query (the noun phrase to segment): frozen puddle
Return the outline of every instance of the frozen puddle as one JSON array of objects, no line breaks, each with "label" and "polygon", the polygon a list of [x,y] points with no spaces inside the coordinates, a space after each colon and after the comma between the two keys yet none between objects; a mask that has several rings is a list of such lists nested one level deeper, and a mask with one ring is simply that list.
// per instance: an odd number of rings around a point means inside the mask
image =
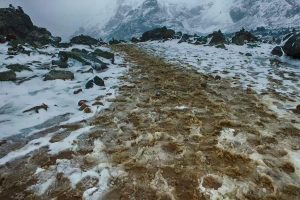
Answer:
[{"label": "frozen puddle", "polygon": [[[164,42],[152,42],[142,43],[141,46],[151,53],[164,58],[168,61],[178,64],[195,68],[200,72],[226,78],[232,78],[232,88],[241,85],[244,89],[253,90],[264,95],[265,102],[269,107],[280,115],[285,115],[291,113],[290,109],[294,109],[300,103],[300,61],[286,57],[278,58],[270,54],[275,45],[267,44],[259,44],[258,47],[254,47],[231,45],[226,46],[227,49],[220,49],[210,46],[196,45],[185,43],[178,44],[178,39]],[[252,54],[247,56],[247,53]]]},{"label": "frozen puddle", "polygon": [[[110,60],[98,56],[97,58],[108,64],[108,69],[99,73],[95,71],[86,73],[81,73],[91,69],[91,65],[84,65],[79,62],[72,59],[68,61],[69,67],[66,69],[54,68],[57,70],[64,70],[71,71],[74,75],[74,80],[67,80],[43,81],[43,76],[49,72],[52,67],[51,61],[58,60],[58,51],[70,51],[75,48],[80,49],[84,49],[91,52],[96,49],[100,49],[106,51],[111,51],[105,47],[90,47],[82,45],[74,45],[68,48],[57,48],[50,46],[43,49],[34,49],[26,46],[26,50],[32,51],[30,55],[20,54],[8,58],[7,51],[9,46],[5,44],[0,44],[0,58],[1,62],[0,71],[7,71],[6,66],[10,64],[21,64],[30,67],[31,71],[16,72],[18,80],[15,82],[0,82],[0,124],[1,128],[0,139],[21,134],[25,136],[50,127],[64,123],[69,123],[83,120],[92,117],[98,112],[110,106],[110,102],[106,100],[116,97],[120,82],[118,78],[127,70],[123,65],[123,60],[119,55],[115,55],[115,61],[113,65]],[[105,83],[105,87],[94,86],[92,89],[85,89],[85,84],[96,76],[102,78]],[[81,100],[86,100],[93,113],[85,113],[79,110],[78,102]],[[49,108],[46,110],[40,108],[39,113],[31,112],[22,113],[23,111],[42,104],[46,104]],[[31,77],[27,81],[20,83],[21,77]],[[83,89],[79,94],[74,94],[75,90]]]}]

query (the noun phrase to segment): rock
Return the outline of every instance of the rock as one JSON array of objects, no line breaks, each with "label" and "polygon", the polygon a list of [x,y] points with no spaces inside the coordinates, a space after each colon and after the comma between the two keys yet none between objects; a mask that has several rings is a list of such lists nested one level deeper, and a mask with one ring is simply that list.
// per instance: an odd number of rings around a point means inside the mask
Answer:
[{"label": "rock", "polygon": [[271,54],[274,55],[281,57],[283,54],[282,48],[280,46],[276,46],[272,51]]},{"label": "rock", "polygon": [[232,43],[236,44],[237,45],[244,45],[245,43],[252,42],[257,42],[258,40],[253,34],[247,31],[244,30],[246,29],[241,29],[240,31],[235,33],[235,35],[232,39]]},{"label": "rock", "polygon": [[136,43],[137,43],[141,41],[137,38],[136,37],[132,37],[131,42]]},{"label": "rock", "polygon": [[215,80],[221,80],[221,76],[217,75],[216,77],[215,75]]},{"label": "rock", "polygon": [[15,72],[28,71],[33,71],[27,66],[26,66],[19,64],[14,64],[6,66],[6,68],[11,70]]},{"label": "rock", "polygon": [[36,106],[22,112],[24,113],[34,111],[37,113],[39,113],[40,108],[41,109],[45,109],[43,110],[47,111],[49,107],[47,107],[49,106],[43,103],[42,105]]},{"label": "rock", "polygon": [[84,109],[84,113],[92,113],[92,110],[88,107]]},{"label": "rock", "polygon": [[81,100],[78,102],[78,106],[80,106],[88,102],[87,100]]},{"label": "rock", "polygon": [[92,46],[93,45],[101,45],[101,41],[86,35],[81,35],[73,37],[70,41],[72,44],[79,44]]},{"label": "rock", "polygon": [[14,71],[10,70],[8,71],[0,72],[0,81],[15,81],[16,79],[16,73]]},{"label": "rock", "polygon": [[183,34],[179,42],[178,43],[188,42],[188,40],[189,40],[191,36],[187,34]]},{"label": "rock", "polygon": [[103,106],[105,104],[101,103],[103,102],[97,101],[93,103],[92,106],[99,106],[99,105]]},{"label": "rock", "polygon": [[300,104],[295,107],[297,108],[292,111],[296,114],[300,114]]},{"label": "rock", "polygon": [[286,54],[286,55],[296,58],[300,58],[300,33],[296,33],[294,34],[290,37],[289,38],[285,44],[284,43],[283,50]]},{"label": "rock", "polygon": [[69,71],[57,70],[51,70],[49,73],[44,76],[44,81],[53,80],[58,80],[56,79],[65,80],[72,80],[74,79],[74,75],[73,73]]},{"label": "rock", "polygon": [[86,89],[90,89],[93,88],[94,84],[93,80],[89,80],[86,84],[85,87]]},{"label": "rock", "polygon": [[103,51],[100,49],[96,49],[94,52],[95,55],[98,56],[108,59],[112,60],[113,59],[114,61],[114,57],[115,57],[113,53],[105,51]]},{"label": "rock", "polygon": [[210,35],[207,37],[211,37],[211,42],[210,40],[209,45],[215,45],[224,44],[226,41],[225,37],[221,31],[219,30],[220,31],[216,31],[214,32]]},{"label": "rock", "polygon": [[167,29],[166,27],[161,27],[163,28],[158,28],[148,31],[144,33],[143,34],[141,38],[141,42],[149,41],[154,40],[164,40],[173,39],[175,36],[175,31],[171,29]]},{"label": "rock", "polygon": [[226,47],[224,43],[214,46],[217,48],[226,49]]},{"label": "rock", "polygon": [[58,53],[60,59],[63,60],[73,59],[83,64],[84,65],[90,65],[93,63],[100,64],[104,64],[104,62],[103,62],[96,57],[98,56],[94,53],[91,53],[83,49],[84,50],[77,49],[75,48],[70,51],[60,51],[59,54]]},{"label": "rock", "polygon": [[0,35],[0,44],[2,44],[6,42],[6,40],[5,36]]},{"label": "rock", "polygon": [[54,60],[52,61],[52,65],[57,66],[60,68],[68,68],[68,63],[64,61],[63,62],[60,58],[59,60]]},{"label": "rock", "polygon": [[79,90],[76,90],[72,93],[74,94],[78,94],[82,92],[82,89],[77,89]]},{"label": "rock", "polygon": [[249,57],[253,55],[250,53],[247,53],[244,55]]},{"label": "rock", "polygon": [[103,80],[104,79],[99,78],[101,77],[95,76],[93,80],[94,83],[99,86],[105,86],[105,84]]},{"label": "rock", "polygon": [[111,45],[114,45],[124,43],[126,43],[126,41],[122,40],[115,40],[113,37],[113,39],[109,41],[110,46]]},{"label": "rock", "polygon": [[83,71],[79,70],[79,72],[83,73],[81,74],[88,73],[93,73],[93,68],[88,69],[90,70]]},{"label": "rock", "polygon": [[87,104],[83,103],[80,107],[79,110],[82,111],[86,108],[89,107]]},{"label": "rock", "polygon": [[104,64],[98,64],[92,65],[92,69],[96,70],[98,72],[102,72],[108,69],[108,68],[107,64],[103,63]]}]

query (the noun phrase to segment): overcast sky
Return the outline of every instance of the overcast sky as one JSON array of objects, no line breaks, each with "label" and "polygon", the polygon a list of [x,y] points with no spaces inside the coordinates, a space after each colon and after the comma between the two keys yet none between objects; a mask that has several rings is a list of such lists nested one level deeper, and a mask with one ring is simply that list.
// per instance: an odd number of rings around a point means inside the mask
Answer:
[{"label": "overcast sky", "polygon": [[[113,14],[116,9],[118,4],[121,2],[132,5],[137,5],[141,4],[145,0],[0,0],[0,7],[7,7],[11,3],[16,6],[22,6],[24,10],[31,18],[34,23],[35,24],[42,27],[45,27],[55,35],[64,37],[65,38],[71,35],[81,27],[89,23],[96,23],[100,26],[106,23]],[[160,2],[167,3],[180,3],[184,4],[191,5],[199,4],[199,0],[159,0]],[[212,0],[200,0],[201,3]]]},{"label": "overcast sky", "polygon": [[16,6],[21,5],[25,12],[30,16],[32,20],[36,25],[48,28],[51,32],[55,35],[63,36],[70,35],[76,31],[80,27],[91,20],[96,21],[94,17],[98,18],[97,23],[99,20],[99,25],[103,24],[109,19],[113,12],[116,7],[116,0],[0,0],[0,7],[7,7],[11,3]]}]

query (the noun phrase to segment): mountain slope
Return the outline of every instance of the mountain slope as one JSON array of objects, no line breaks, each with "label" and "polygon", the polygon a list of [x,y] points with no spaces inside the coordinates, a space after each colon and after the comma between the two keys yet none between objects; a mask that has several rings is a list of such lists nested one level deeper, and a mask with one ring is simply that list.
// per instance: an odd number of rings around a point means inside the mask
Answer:
[{"label": "mountain slope", "polygon": [[300,0],[229,0],[225,2],[218,0],[207,0],[196,3],[192,6],[188,6],[183,3],[172,3],[165,0],[145,0],[137,4],[132,4],[120,1],[115,14],[104,27],[92,26],[84,27],[85,33],[98,37],[101,36],[107,38],[127,39],[133,36],[137,36],[148,30],[156,27],[165,26],[172,28],[178,31],[182,31],[192,33],[207,33],[217,29],[221,29],[228,32],[237,30],[242,27],[251,28],[255,28],[259,26],[271,27],[271,28],[300,26]]}]

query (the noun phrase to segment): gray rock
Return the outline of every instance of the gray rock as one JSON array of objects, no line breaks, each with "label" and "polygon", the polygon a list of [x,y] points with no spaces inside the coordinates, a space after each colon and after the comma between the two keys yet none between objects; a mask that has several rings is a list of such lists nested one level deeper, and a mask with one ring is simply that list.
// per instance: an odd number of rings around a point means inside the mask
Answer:
[{"label": "gray rock", "polygon": [[232,38],[232,42],[237,45],[243,45],[248,42],[257,42],[258,40],[253,34],[247,31],[244,30],[246,29],[243,29],[238,32],[236,32],[234,37]]},{"label": "gray rock", "polygon": [[274,55],[281,57],[283,54],[282,48],[280,46],[276,46],[272,51],[271,54]]},{"label": "gray rock", "polygon": [[74,75],[73,73],[69,71],[57,70],[51,70],[49,73],[44,76],[44,81],[53,80],[58,80],[56,79],[65,80],[72,80],[74,79]]},{"label": "gray rock", "polygon": [[103,80],[104,79],[99,78],[101,77],[95,76],[93,80],[96,85],[101,86],[105,86],[105,84]]},{"label": "gray rock", "polygon": [[68,63],[63,61],[60,59],[58,60],[54,60],[52,61],[52,65],[58,66],[60,68],[68,68]]},{"label": "gray rock", "polygon": [[225,37],[221,31],[219,30],[220,31],[216,31],[214,32],[210,35],[207,37],[212,37],[210,43],[209,41],[209,45],[215,45],[224,44],[226,41]]},{"label": "gray rock", "polygon": [[0,72],[0,81],[15,81],[16,79],[16,73],[14,71],[10,70],[8,71]]},{"label": "gray rock", "polygon": [[300,58],[300,33],[296,33],[298,34],[293,34],[287,41],[284,45],[283,47],[283,51],[287,54],[286,55],[297,58]]},{"label": "gray rock", "polygon": [[86,84],[85,87],[86,89],[90,89],[93,88],[94,84],[93,80],[89,80]]},{"label": "gray rock", "polygon": [[11,70],[15,72],[28,71],[32,71],[29,67],[24,65],[18,64],[14,64],[6,66],[6,68]]}]

